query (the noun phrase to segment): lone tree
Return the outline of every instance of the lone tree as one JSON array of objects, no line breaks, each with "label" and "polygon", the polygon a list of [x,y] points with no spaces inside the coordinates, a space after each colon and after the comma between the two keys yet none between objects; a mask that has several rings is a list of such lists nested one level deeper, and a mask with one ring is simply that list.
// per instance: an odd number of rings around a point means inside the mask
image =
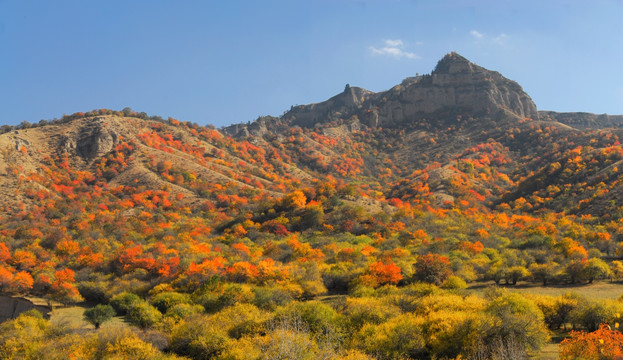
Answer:
[{"label": "lone tree", "polygon": [[84,311],[84,320],[94,325],[96,329],[99,329],[101,325],[105,322],[110,320],[116,313],[112,306],[108,305],[103,305],[101,304],[89,309]]}]

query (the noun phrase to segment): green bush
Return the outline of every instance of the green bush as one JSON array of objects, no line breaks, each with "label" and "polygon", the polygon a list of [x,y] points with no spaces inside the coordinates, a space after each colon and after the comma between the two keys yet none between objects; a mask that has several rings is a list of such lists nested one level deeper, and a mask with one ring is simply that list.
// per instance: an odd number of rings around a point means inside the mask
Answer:
[{"label": "green bush", "polygon": [[291,319],[300,318],[313,334],[330,333],[338,335],[342,333],[344,322],[344,316],[338,313],[330,306],[318,301],[308,301],[306,302],[296,302],[289,305],[276,315],[275,319],[280,321],[284,319]]},{"label": "green bush", "polygon": [[156,308],[145,301],[141,301],[133,305],[128,312],[127,316],[130,321],[137,326],[141,328],[145,328],[152,327],[160,321],[163,315]]},{"label": "green bush", "polygon": [[167,310],[165,316],[178,320],[184,319],[184,318],[195,315],[200,314],[204,312],[204,307],[200,305],[197,305],[182,303],[174,305]]},{"label": "green bush", "polygon": [[291,294],[285,289],[281,287],[277,286],[264,286],[262,287],[257,287],[253,288],[254,297],[253,304],[258,307],[263,309],[270,310],[275,310],[277,307],[286,305],[287,304],[294,300]]},{"label": "green bush", "polygon": [[80,294],[86,301],[94,302],[99,303],[109,303],[110,299],[110,296],[107,292],[107,283],[103,282],[98,282],[88,281],[79,283],[77,287]]},{"label": "green bush", "polygon": [[606,324],[613,323],[617,314],[620,314],[623,309],[623,304],[609,300],[590,300],[588,301],[581,301],[576,308],[572,311],[570,316],[573,323],[582,327],[590,332],[596,331],[601,324]]},{"label": "green bush", "polygon": [[115,315],[115,311],[112,306],[100,304],[84,311],[84,319],[88,322],[95,326],[96,329],[99,329],[102,323],[110,320]]},{"label": "green bush", "polygon": [[196,360],[213,359],[226,349],[226,345],[228,338],[225,327],[221,324],[211,320],[209,316],[199,315],[182,320],[178,326],[173,331],[171,338],[170,349],[178,355],[186,356]]},{"label": "green bush", "polygon": [[453,275],[450,275],[444,282],[440,287],[444,289],[453,290],[466,289],[467,287],[467,283],[461,278],[457,276]]},{"label": "green bush", "polygon": [[387,304],[384,299],[372,298],[348,298],[346,301],[346,307],[345,314],[348,318],[352,329],[360,329],[365,323],[380,324],[388,320],[401,314],[400,308],[398,306],[391,304]]},{"label": "green bush", "polygon": [[190,299],[189,295],[175,292],[164,292],[154,296],[151,301],[151,304],[157,308],[160,312],[165,313],[172,307],[179,304],[186,304],[190,303]]},{"label": "green bush", "polygon": [[484,322],[481,332],[484,338],[484,343],[491,343],[497,339],[505,343],[511,341],[518,344],[524,349],[535,350],[539,349],[543,344],[549,340],[549,336],[544,321],[544,315],[536,304],[532,300],[528,299],[520,294],[506,291],[491,291],[489,295],[493,297],[485,309],[486,314],[492,316],[492,321]]},{"label": "green bush", "polygon": [[115,310],[117,314],[122,316],[127,314],[132,307],[143,300],[137,295],[132,293],[127,292],[123,292],[116,295],[111,299],[110,304]]},{"label": "green bush", "polygon": [[416,317],[410,314],[404,314],[380,325],[367,324],[362,327],[354,337],[354,344],[360,349],[378,358],[395,360],[404,359],[418,359],[427,358],[426,344],[422,332],[421,321]]}]

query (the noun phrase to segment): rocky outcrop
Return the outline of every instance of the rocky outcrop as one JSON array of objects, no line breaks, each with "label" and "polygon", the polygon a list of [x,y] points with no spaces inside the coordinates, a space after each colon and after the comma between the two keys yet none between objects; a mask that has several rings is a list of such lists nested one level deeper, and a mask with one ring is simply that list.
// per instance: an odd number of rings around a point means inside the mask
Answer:
[{"label": "rocky outcrop", "polygon": [[221,131],[235,137],[261,137],[270,131],[274,131],[282,127],[286,128],[290,126],[312,127],[317,124],[323,124],[342,119],[348,119],[350,120],[345,128],[348,131],[358,130],[360,125],[358,120],[352,117],[356,114],[360,113],[365,100],[374,93],[361,88],[346,86],[344,91],[324,102],[305,105],[294,106],[280,118],[269,116],[260,117],[253,122],[245,124],[235,124],[221,129]]},{"label": "rocky outcrop", "polygon": [[340,124],[356,119],[359,127],[393,127],[415,122],[421,119],[429,119],[434,120],[431,126],[447,126],[447,121],[455,121],[458,115],[466,115],[474,117],[485,117],[494,121],[499,120],[531,118],[535,120],[539,118],[536,105],[517,83],[504,77],[500,73],[488,70],[470,62],[457,53],[450,53],[439,61],[434,71],[429,75],[406,78],[403,82],[387,91],[375,93],[356,87],[346,86],[343,92],[323,102],[293,107],[280,118],[281,122],[274,120],[268,121],[261,117],[255,123],[234,125],[223,129],[227,133],[234,136],[262,135],[270,130],[274,130],[279,123],[293,126],[310,127],[336,122]]},{"label": "rocky outcrop", "polygon": [[353,115],[359,112],[368,96],[372,95],[373,93],[362,88],[356,87],[352,87],[347,84],[343,92],[335,96],[324,102],[307,105],[302,105],[294,107],[281,117],[287,120],[291,120],[291,124],[306,127],[311,127],[318,123],[326,123],[336,120],[349,118]]},{"label": "rocky outcrop", "polygon": [[107,128],[104,118],[95,117],[84,120],[84,123],[77,132],[64,136],[61,142],[61,146],[64,151],[74,153],[84,159],[89,160],[102,156],[113,150],[118,141],[119,135],[114,131]]},{"label": "rocky outcrop", "polygon": [[253,122],[244,124],[236,124],[223,128],[222,131],[227,134],[231,135],[235,137],[247,137],[252,136],[257,137],[261,137],[266,134],[269,130],[279,125],[281,119],[274,117],[269,116],[259,117],[259,118]]},{"label": "rocky outcrop", "polygon": [[553,121],[565,124],[578,129],[582,129],[593,128],[597,129],[606,128],[616,128],[623,127],[623,115],[596,114],[583,112],[568,112],[562,113],[550,111],[539,111],[539,118],[544,121]]},{"label": "rocky outcrop", "polygon": [[484,115],[496,113],[500,110],[509,111],[522,118],[538,119],[538,115],[536,105],[517,83],[505,78],[497,72],[488,70],[474,64],[456,53],[445,55],[431,75],[421,76],[395,87],[384,93],[379,94],[381,100],[372,112],[372,118],[366,118],[371,125],[385,125],[405,122],[429,115],[441,112],[452,112],[473,115]]},{"label": "rocky outcrop", "polygon": [[0,295],[0,322],[15,318],[22,313],[30,310],[35,309],[42,313],[44,317],[49,318],[50,308],[46,306],[35,305],[30,301],[23,298]]}]

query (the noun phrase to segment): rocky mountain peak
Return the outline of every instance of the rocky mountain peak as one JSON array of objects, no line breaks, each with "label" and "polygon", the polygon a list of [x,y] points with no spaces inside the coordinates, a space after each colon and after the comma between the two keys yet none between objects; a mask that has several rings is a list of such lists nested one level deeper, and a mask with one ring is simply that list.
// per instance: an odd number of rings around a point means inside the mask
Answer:
[{"label": "rocky mountain peak", "polygon": [[468,59],[455,52],[451,52],[443,57],[438,63],[433,73],[435,75],[446,74],[469,73],[474,72],[475,68],[481,68],[476,65],[471,63]]},{"label": "rocky mountain peak", "polygon": [[[539,119],[536,105],[517,83],[504,77],[500,73],[486,69],[471,62],[456,52],[451,52],[443,57],[430,75],[412,77],[386,91],[376,93],[357,87],[352,87],[347,84],[344,91],[323,102],[293,107],[281,117],[284,123],[304,127],[311,127],[336,121],[356,119],[362,126],[379,127],[395,127],[425,119],[431,122],[431,126],[445,126],[459,115],[478,117],[486,117],[494,121],[500,117]],[[255,134],[250,127],[242,124],[223,129],[233,135],[240,134]]]}]

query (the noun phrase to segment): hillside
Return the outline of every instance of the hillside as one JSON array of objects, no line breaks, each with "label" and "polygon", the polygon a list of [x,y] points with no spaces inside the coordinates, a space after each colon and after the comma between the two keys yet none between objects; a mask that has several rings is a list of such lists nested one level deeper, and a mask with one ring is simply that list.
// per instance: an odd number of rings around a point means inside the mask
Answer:
[{"label": "hillside", "polygon": [[[505,319],[527,352],[537,351],[551,331],[569,323],[594,331],[580,320],[552,320],[544,299],[535,302],[494,290],[487,299],[438,289],[459,289],[478,281],[513,286],[522,281],[538,284],[579,284],[610,277],[614,281],[623,280],[623,265],[615,259],[623,255],[623,158],[621,116],[536,111],[536,105],[517,83],[451,52],[441,59],[431,74],[410,78],[388,90],[376,93],[347,85],[343,92],[321,103],[295,106],[280,117],[262,117],[253,122],[219,129],[130,111],[94,110],[35,125],[4,128],[0,138],[0,290],[6,294],[35,295],[68,304],[83,301],[114,305],[136,325],[160,331],[167,340],[159,350],[193,358],[211,358],[235,348],[262,349],[291,312],[301,315],[307,323],[296,335],[314,344],[309,351],[360,354],[364,358],[451,358],[495,351],[490,345],[501,336],[500,319]],[[227,317],[228,330],[209,329],[218,342],[185,343],[187,333],[206,331],[193,328],[194,317],[213,322]],[[394,342],[372,334],[399,334],[401,326],[419,332],[420,340],[409,350],[392,349]],[[132,293],[154,317],[148,321],[119,305],[120,297]],[[508,302],[539,309],[535,318],[524,318],[512,310],[497,311]],[[442,340],[461,335],[439,319],[455,320],[463,334],[455,348],[445,347]],[[343,299],[329,305],[313,300],[328,294]],[[241,319],[226,312],[234,308],[249,318]],[[310,320],[318,310],[328,318]],[[338,338],[322,343],[321,334]],[[192,345],[206,352],[195,355]],[[523,329],[524,320],[535,326]]]}]

